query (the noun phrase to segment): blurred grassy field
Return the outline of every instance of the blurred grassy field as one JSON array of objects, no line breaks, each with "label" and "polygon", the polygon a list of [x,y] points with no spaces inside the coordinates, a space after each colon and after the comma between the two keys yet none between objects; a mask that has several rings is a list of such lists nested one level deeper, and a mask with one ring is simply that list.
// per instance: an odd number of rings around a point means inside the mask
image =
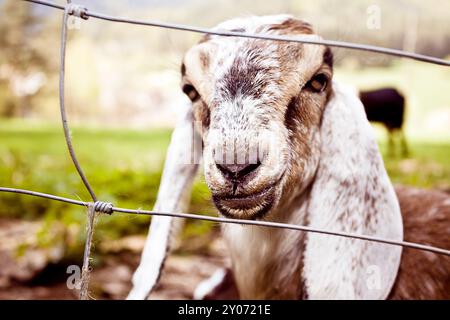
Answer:
[{"label": "blurred grassy field", "polygon": [[[122,207],[151,209],[156,197],[166,150],[170,139],[170,130],[137,131],[120,129],[102,130],[86,128],[75,128],[73,132],[73,140],[76,151],[83,168],[98,197]],[[39,124],[14,120],[0,122],[0,185],[27,189],[89,201],[89,197],[82,184],[69,158],[61,127],[57,125]],[[63,240],[67,243],[70,255],[79,255],[84,236],[85,215],[82,208],[54,201],[32,197],[12,194],[0,194],[0,217],[9,217],[23,219],[44,219],[49,230],[55,222],[64,224],[69,234],[48,234],[43,230],[42,245],[50,245],[58,240]],[[114,239],[127,235],[146,232],[150,217],[120,214],[115,214],[110,217],[99,219],[96,234],[103,239]],[[209,199],[209,191],[200,176],[194,187],[190,212],[210,214],[214,212]],[[185,236],[190,237],[209,229],[209,224],[201,222],[190,222],[186,228]]]}]

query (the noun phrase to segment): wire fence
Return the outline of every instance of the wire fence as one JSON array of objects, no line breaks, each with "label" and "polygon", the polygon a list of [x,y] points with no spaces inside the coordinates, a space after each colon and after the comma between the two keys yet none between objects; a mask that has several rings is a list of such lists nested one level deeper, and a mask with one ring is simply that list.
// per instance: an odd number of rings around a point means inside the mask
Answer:
[{"label": "wire fence", "polygon": [[340,41],[324,40],[315,40],[299,37],[291,37],[261,34],[252,34],[228,31],[222,31],[183,25],[177,24],[138,20],[121,17],[117,17],[89,11],[85,7],[75,4],[68,0],[66,6],[56,4],[51,2],[38,0],[22,0],[62,10],[63,10],[61,33],[59,83],[59,99],[61,118],[66,143],[72,161],[86,189],[92,198],[92,202],[87,202],[34,191],[14,188],[0,187],[0,192],[14,193],[44,198],[55,201],[63,202],[88,208],[88,225],[83,262],[81,282],[80,299],[88,299],[89,265],[89,260],[94,229],[95,213],[111,214],[115,212],[140,215],[159,216],[194,219],[214,222],[286,229],[323,234],[363,240],[427,251],[446,256],[450,256],[450,250],[412,242],[400,241],[365,235],[314,228],[307,226],[255,220],[244,220],[184,213],[158,212],[154,211],[116,207],[109,203],[98,200],[78,160],[72,144],[69,125],[65,107],[65,66],[68,16],[72,15],[86,20],[90,17],[115,22],[163,28],[229,37],[238,37],[277,41],[286,41],[345,48],[355,50],[360,50],[407,58],[438,65],[450,66],[450,61],[410,52],[394,49]]}]

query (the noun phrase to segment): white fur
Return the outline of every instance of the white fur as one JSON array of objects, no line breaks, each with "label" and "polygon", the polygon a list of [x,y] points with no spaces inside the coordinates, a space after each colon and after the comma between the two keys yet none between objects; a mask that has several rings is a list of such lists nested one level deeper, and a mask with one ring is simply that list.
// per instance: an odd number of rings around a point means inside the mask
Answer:
[{"label": "white fur", "polygon": [[[321,134],[322,146],[319,169],[312,188],[308,222],[311,227],[377,236],[394,240],[403,240],[403,228],[400,210],[396,196],[383,165],[372,130],[365,116],[363,106],[354,93],[335,82],[334,87],[334,97],[327,106],[324,115]],[[309,298],[316,299],[326,298],[345,299],[386,299],[395,280],[399,265],[402,251],[400,247],[359,240],[315,234],[308,234],[306,244],[303,275],[305,279]],[[370,277],[380,276],[378,288],[369,285]],[[373,203],[365,201],[365,191],[377,200]],[[348,180],[351,185],[344,187],[339,183]]]},{"label": "white fur", "polygon": [[[191,186],[198,168],[198,164],[191,164],[190,158],[191,157],[195,139],[198,139],[192,126],[192,122],[191,107],[182,108],[183,113],[181,119],[173,133],[165,165],[156,203],[154,207],[154,211],[167,212],[185,211],[189,202]],[[172,217],[153,216],[148,236],[141,259],[141,262],[133,276],[133,287],[127,298],[131,300],[146,299],[156,283],[160,275],[166,256],[170,249],[171,239],[171,232],[175,236],[177,233],[176,227],[180,227]]]}]

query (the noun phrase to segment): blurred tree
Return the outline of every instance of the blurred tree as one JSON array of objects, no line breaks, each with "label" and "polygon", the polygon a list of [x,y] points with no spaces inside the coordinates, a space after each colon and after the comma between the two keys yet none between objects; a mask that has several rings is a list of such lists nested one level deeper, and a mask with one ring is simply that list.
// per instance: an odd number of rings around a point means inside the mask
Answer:
[{"label": "blurred tree", "polygon": [[49,72],[50,66],[45,50],[42,46],[37,46],[34,40],[41,35],[46,28],[42,18],[40,19],[30,4],[21,1],[13,0],[6,0],[0,8],[0,116],[18,116],[25,117],[30,114],[32,107],[31,99],[39,90],[45,82],[45,74]]}]

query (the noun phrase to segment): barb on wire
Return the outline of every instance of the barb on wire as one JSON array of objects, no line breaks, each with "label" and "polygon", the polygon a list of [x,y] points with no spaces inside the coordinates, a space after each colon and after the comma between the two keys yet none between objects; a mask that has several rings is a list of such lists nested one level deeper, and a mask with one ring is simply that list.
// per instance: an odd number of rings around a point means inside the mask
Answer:
[{"label": "barb on wire", "polygon": [[[243,225],[250,225],[274,228],[279,228],[302,231],[330,235],[369,241],[423,250],[443,255],[450,256],[450,250],[426,245],[412,242],[391,240],[372,236],[336,231],[332,231],[316,228],[301,225],[289,224],[275,222],[256,220],[235,219],[209,216],[196,214],[182,213],[160,212],[145,210],[131,209],[116,207],[111,207],[111,212],[155,216],[166,216],[180,218],[184,218],[208,221],[212,222],[238,224]],[[34,196],[81,206],[89,206],[89,202],[81,201],[52,195],[38,192],[20,189],[0,187],[0,192],[4,192],[15,193]]]},{"label": "barb on wire", "polygon": [[[434,64],[446,66],[450,66],[450,61],[434,57],[396,49],[381,47],[370,45],[331,40],[314,40],[301,37],[296,37],[282,36],[263,34],[253,34],[237,32],[216,30],[172,23],[166,23],[154,21],[148,21],[133,19],[122,17],[117,17],[95,12],[89,11],[86,16],[109,21],[155,27],[162,28],[206,34],[222,36],[240,37],[267,40],[297,42],[309,44],[324,45],[349,49],[373,52],[411,59]],[[39,4],[62,10],[65,10],[65,6],[59,5],[48,1],[40,0],[23,0],[25,1]]]}]

